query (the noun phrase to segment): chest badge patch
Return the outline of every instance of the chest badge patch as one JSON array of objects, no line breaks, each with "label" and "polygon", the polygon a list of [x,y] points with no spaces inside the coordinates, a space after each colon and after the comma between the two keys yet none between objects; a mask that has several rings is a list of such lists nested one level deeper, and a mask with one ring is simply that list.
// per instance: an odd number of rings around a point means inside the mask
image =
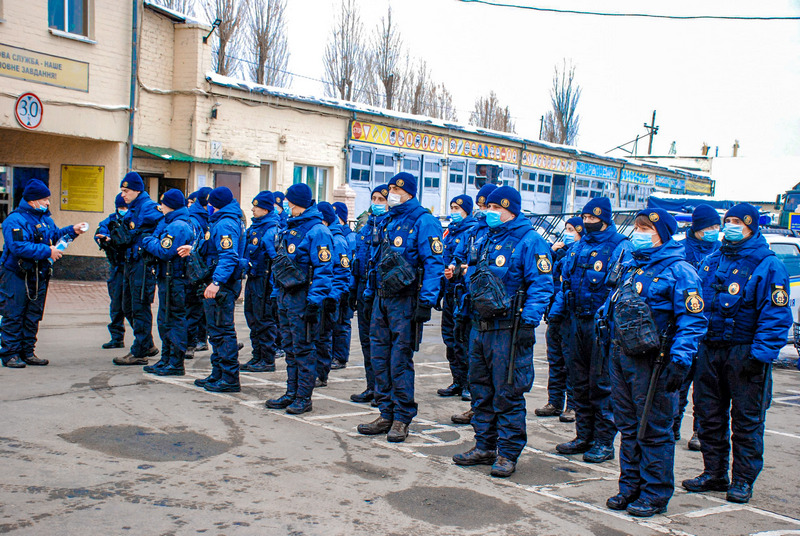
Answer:
[{"label": "chest badge patch", "polygon": [[206,231],[205,234],[204,238],[205,240],[209,240],[210,238],[210,231]]},{"label": "chest badge patch", "polygon": [[496,266],[501,267],[505,265],[506,260],[505,256],[501,255],[499,255],[495,260]]},{"label": "chest badge patch", "polygon": [[788,295],[785,289],[781,286],[776,285],[771,295],[771,298],[774,305],[781,307],[788,305]]},{"label": "chest badge patch", "polygon": [[641,281],[637,281],[635,284],[635,289],[637,293],[637,294],[641,294],[643,287],[643,285]]},{"label": "chest badge patch", "polygon": [[130,223],[129,221],[129,227],[132,231],[135,227],[135,224],[132,220]]},{"label": "chest badge patch", "polygon": [[232,245],[232,241],[231,237],[227,235],[223,235],[220,240],[220,247],[223,249],[231,249]]},{"label": "chest badge patch", "polygon": [[318,257],[321,262],[326,262],[330,261],[331,257],[331,254],[327,247],[328,246],[320,246],[318,252]]},{"label": "chest badge patch", "polygon": [[433,253],[438,255],[443,253],[444,247],[443,248],[443,243],[440,241],[438,237],[433,237],[431,240],[431,250]]},{"label": "chest badge patch", "polygon": [[296,248],[295,244],[289,244],[287,250],[289,254],[293,254],[295,252]]},{"label": "chest badge patch", "polygon": [[602,261],[599,260],[595,262],[593,266],[594,271],[600,272],[603,268],[603,264]]},{"label": "chest badge patch", "polygon": [[550,273],[552,267],[550,262],[546,255],[539,255],[537,261],[537,267],[540,273]]},{"label": "chest badge patch", "polygon": [[259,244],[258,243],[258,238],[256,237],[255,236],[252,240],[252,244],[255,245]]},{"label": "chest badge patch", "polygon": [[597,251],[593,251],[590,256],[592,257],[596,257],[598,254],[598,252]]},{"label": "chest badge patch", "polygon": [[160,244],[163,249],[167,249],[167,250],[171,248],[173,244],[173,239],[171,236],[167,235],[161,240]]},{"label": "chest badge patch", "polygon": [[739,293],[740,288],[739,284],[734,282],[729,285],[728,289],[728,293],[732,295],[735,295]]},{"label": "chest badge patch", "polygon": [[685,306],[687,311],[691,313],[701,313],[704,308],[704,301],[698,294],[694,292],[690,292],[685,301]]},{"label": "chest badge patch", "polygon": [[395,247],[401,247],[403,243],[403,238],[399,236],[394,239],[393,243]]}]

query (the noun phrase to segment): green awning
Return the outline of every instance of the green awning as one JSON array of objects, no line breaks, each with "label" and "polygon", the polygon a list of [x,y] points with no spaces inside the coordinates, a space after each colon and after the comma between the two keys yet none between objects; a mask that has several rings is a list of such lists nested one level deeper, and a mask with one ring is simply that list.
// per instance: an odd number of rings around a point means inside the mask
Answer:
[{"label": "green awning", "polygon": [[151,157],[166,161],[191,162],[214,165],[223,165],[245,167],[260,167],[257,165],[240,160],[216,159],[198,157],[169,148],[151,146],[135,145],[134,149],[142,152]]}]

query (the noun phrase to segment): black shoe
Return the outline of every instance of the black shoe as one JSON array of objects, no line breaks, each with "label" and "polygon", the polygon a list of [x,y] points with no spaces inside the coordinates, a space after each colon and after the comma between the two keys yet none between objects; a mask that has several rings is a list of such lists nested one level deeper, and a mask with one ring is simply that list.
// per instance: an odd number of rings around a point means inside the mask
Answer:
[{"label": "black shoe", "polygon": [[331,370],[338,370],[346,368],[347,364],[346,362],[341,361],[337,359],[334,359],[331,365]]},{"label": "black shoe", "polygon": [[312,411],[312,403],[311,399],[307,398],[296,398],[290,405],[286,407],[286,413],[289,414],[296,415]]},{"label": "black shoe", "polygon": [[567,408],[559,417],[559,422],[570,423],[575,422],[575,410],[571,408]]},{"label": "black shoe", "polygon": [[277,350],[275,354],[276,359],[285,359],[286,355],[285,351],[283,350]]},{"label": "black shoe", "polygon": [[556,451],[559,453],[568,455],[588,452],[594,444],[577,438],[571,441],[559,444],[556,447]]},{"label": "black shoe", "polygon": [[261,361],[260,357],[253,356],[247,363],[240,365],[240,370],[243,371],[251,371],[251,366]]},{"label": "black shoe", "polygon": [[221,393],[228,392],[240,392],[242,387],[237,383],[231,383],[220,380],[213,382],[209,382],[204,385],[204,390],[211,392],[217,392]]},{"label": "black shoe", "polygon": [[394,421],[387,435],[387,440],[390,442],[403,442],[407,439],[408,433],[409,423],[405,423],[398,421]]},{"label": "black shoe", "polygon": [[452,458],[453,462],[457,465],[463,466],[484,465],[493,465],[497,457],[496,451],[490,450],[482,450],[475,447],[464,453],[454,455]]},{"label": "black shoe", "polygon": [[327,380],[323,380],[318,378],[315,380],[315,384],[314,387],[317,388],[327,387],[328,383],[327,384]]},{"label": "black shoe", "polygon": [[374,398],[374,392],[368,389],[358,394],[354,394],[350,396],[351,401],[358,403],[364,403],[372,401]]},{"label": "black shoe", "polygon": [[209,347],[207,342],[204,342],[195,346],[195,352],[199,352],[208,351]]},{"label": "black shoe", "polygon": [[370,403],[370,406],[378,409],[379,405],[376,398],[373,398]]},{"label": "black shoe", "polygon": [[211,375],[207,377],[202,379],[196,379],[194,382],[195,385],[199,387],[204,388],[206,384],[211,383],[218,381],[219,378],[215,378]]},{"label": "black shoe", "polygon": [[49,364],[49,360],[40,358],[34,355],[29,356],[21,356],[22,361],[27,365],[32,366],[45,366]]},{"label": "black shoe", "polygon": [[391,421],[382,417],[378,417],[377,419],[369,423],[363,424],[358,424],[357,429],[358,433],[365,435],[377,435],[386,433],[392,428],[392,421]]},{"label": "black shoe", "polygon": [[196,348],[192,346],[188,346],[184,354],[184,358],[185,360],[189,360],[194,359],[194,355],[196,351]]},{"label": "black shoe", "polygon": [[703,472],[702,474],[692,479],[683,480],[682,485],[687,491],[694,492],[721,491],[727,491],[729,487],[729,482],[727,476],[716,476],[706,472]]},{"label": "black shoe", "polygon": [[544,407],[535,409],[534,414],[539,417],[556,417],[562,415],[562,409],[561,409],[550,403],[547,403]]},{"label": "black shoe", "polygon": [[451,415],[451,421],[455,424],[463,424],[461,425],[471,424],[471,420],[474,414],[473,410],[471,409],[461,414]]},{"label": "black shoe", "polygon": [[638,497],[638,493],[632,496],[627,496],[621,493],[619,493],[612,497],[607,500],[606,505],[609,509],[613,510],[618,511],[626,510],[629,504],[633,503]]},{"label": "black shoe", "polygon": [[689,440],[687,445],[689,450],[694,451],[701,451],[701,444],[699,440],[699,438],[696,432],[694,432],[690,440]]},{"label": "black shoe", "polygon": [[608,460],[613,460],[615,456],[614,448],[613,445],[594,444],[592,448],[583,455],[583,461],[590,463],[601,463]]},{"label": "black shoe", "polygon": [[287,393],[276,399],[270,399],[265,401],[265,407],[271,409],[285,409],[295,400],[295,396]]},{"label": "black shoe", "polygon": [[166,366],[156,370],[155,374],[159,376],[185,376],[185,370],[182,366],[181,368],[176,367]]},{"label": "black shoe", "polygon": [[732,483],[727,491],[726,500],[730,502],[743,504],[748,503],[752,495],[752,484],[743,480],[738,478],[734,478]]},{"label": "black shoe", "polygon": [[251,365],[246,369],[241,366],[241,370],[245,371],[254,372],[275,372],[276,368],[274,362],[270,364],[263,360],[258,362]]},{"label": "black shoe", "polygon": [[129,353],[121,357],[117,357],[112,360],[113,364],[120,366],[148,365],[148,359],[145,357],[137,357],[132,354],[133,353]]},{"label": "black shoe", "polygon": [[145,352],[144,357],[153,357],[159,354],[159,349],[154,346],[149,349],[149,350]]},{"label": "black shoe", "polygon": [[143,372],[148,373],[154,374],[160,369],[167,366],[167,364],[161,361],[160,361],[153,365],[147,365],[143,367]]},{"label": "black shoe", "polygon": [[105,349],[113,349],[124,348],[125,344],[124,345],[124,341],[120,341],[112,340],[108,342],[103,344],[102,343],[102,348]]},{"label": "black shoe", "polygon": [[462,401],[465,401],[470,402],[472,399],[471,394],[468,388],[466,387],[465,386],[462,390],[461,397]]},{"label": "black shoe", "polygon": [[10,368],[25,368],[26,366],[25,362],[17,356],[14,356],[9,359],[3,361],[3,366]]},{"label": "black shoe", "polygon": [[457,396],[461,395],[463,388],[461,385],[454,383],[449,386],[445,388],[438,389],[437,392],[438,396],[447,397]]},{"label": "black shoe", "polygon": [[680,429],[674,429],[673,432],[673,434],[675,442],[680,441],[681,437]]},{"label": "black shoe", "polygon": [[492,467],[490,474],[494,477],[506,478],[515,472],[516,462],[502,456],[498,456]]},{"label": "black shoe", "polygon": [[654,515],[664,513],[668,510],[666,504],[656,504],[647,499],[642,499],[640,498],[626,507],[628,514],[637,517],[651,517]]}]

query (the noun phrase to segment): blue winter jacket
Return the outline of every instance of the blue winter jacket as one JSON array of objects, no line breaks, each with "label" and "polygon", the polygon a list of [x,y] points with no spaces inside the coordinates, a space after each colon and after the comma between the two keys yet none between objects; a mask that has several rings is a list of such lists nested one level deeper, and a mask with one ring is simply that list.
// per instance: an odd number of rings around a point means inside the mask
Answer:
[{"label": "blue winter jacket", "polygon": [[210,217],[210,236],[205,245],[204,257],[209,265],[216,263],[212,278],[214,282],[223,285],[232,283],[243,276],[240,266],[240,259],[244,253],[245,240],[244,235],[244,223],[242,219],[243,213],[237,202],[233,201],[224,207],[214,212]]},{"label": "blue winter jacket", "polygon": [[[4,266],[16,272],[20,271],[18,260],[35,261],[44,261],[51,256],[50,245],[55,245],[58,240],[65,235],[75,239],[77,235],[71,225],[59,229],[50,215],[49,210],[45,212],[38,211],[31,207],[28,202],[22,201],[18,207],[3,221],[2,226],[4,241],[3,255],[1,261]],[[41,263],[40,269],[49,268],[49,265]]]},{"label": "blue winter jacket", "polygon": [[[370,215],[365,225],[356,234],[356,244],[353,256],[353,270],[352,272],[354,289],[358,279],[365,284],[370,270],[375,267],[369,264],[377,255],[377,245],[379,245],[379,231],[387,214],[378,216]],[[376,243],[377,244],[373,244],[373,237]]]},{"label": "blue winter jacket", "polygon": [[242,262],[242,268],[247,275],[255,277],[264,276],[268,269],[270,260],[276,256],[275,243],[275,236],[279,231],[280,216],[273,212],[268,212],[265,216],[252,218],[250,227],[246,231],[246,247]]},{"label": "blue winter jacket", "polygon": [[207,208],[202,206],[199,202],[195,202],[188,208],[189,218],[189,223],[192,229],[194,241],[198,242],[206,239],[206,235],[209,230],[209,216]]},{"label": "blue winter jacket", "polygon": [[686,232],[686,238],[683,243],[685,254],[685,260],[697,270],[705,258],[712,253],[720,248],[721,242],[717,240],[713,242],[709,242],[697,239],[690,227]]},{"label": "blue winter jacket", "polygon": [[348,294],[352,284],[351,277],[351,258],[349,244],[340,224],[332,223],[328,228],[331,233],[333,242],[333,264],[332,268],[333,272],[332,292],[331,297],[338,300],[344,295]]},{"label": "blue winter jacket", "polygon": [[[185,206],[168,213],[158,224],[152,235],[144,236],[142,240],[142,248],[149,253],[164,262],[177,259],[180,266],[176,266],[175,275],[182,276],[185,262],[177,256],[177,250],[180,246],[193,244],[193,234],[189,221],[189,212]],[[159,263],[159,275],[165,275],[163,263]]]},{"label": "blue winter jacket", "polygon": [[140,192],[138,196],[128,205],[128,212],[123,219],[124,224],[128,226],[134,233],[135,237],[133,242],[127,252],[127,259],[131,261],[135,261],[139,259],[142,246],[142,241],[143,237],[152,233],[156,227],[159,221],[163,218],[163,214],[158,210],[158,204],[153,201],[147,192]]}]

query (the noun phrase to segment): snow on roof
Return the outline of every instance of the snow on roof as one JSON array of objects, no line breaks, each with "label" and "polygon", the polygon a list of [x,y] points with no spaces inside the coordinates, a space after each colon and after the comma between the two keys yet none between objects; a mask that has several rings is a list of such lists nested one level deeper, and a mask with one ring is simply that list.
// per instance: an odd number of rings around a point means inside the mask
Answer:
[{"label": "snow on roof", "polygon": [[209,71],[206,75],[207,81],[215,85],[311,104],[406,121],[414,123],[462,132],[487,136],[526,145],[526,150],[545,149],[554,150],[572,155],[576,158],[591,158],[626,165],[632,165],[662,173],[667,172],[683,176],[710,178],[707,174],[687,171],[679,168],[660,165],[642,161],[632,158],[607,156],[570,146],[526,138],[512,133],[502,132],[446,120],[391,110],[367,104],[342,100],[330,97],[321,97],[296,93],[280,87],[262,85],[257,83],[225,76]]},{"label": "snow on roof", "polygon": [[195,24],[207,24],[204,22],[193,18],[186,14],[163,6],[159,4],[154,0],[143,0],[143,5],[169,18],[175,22]]}]

